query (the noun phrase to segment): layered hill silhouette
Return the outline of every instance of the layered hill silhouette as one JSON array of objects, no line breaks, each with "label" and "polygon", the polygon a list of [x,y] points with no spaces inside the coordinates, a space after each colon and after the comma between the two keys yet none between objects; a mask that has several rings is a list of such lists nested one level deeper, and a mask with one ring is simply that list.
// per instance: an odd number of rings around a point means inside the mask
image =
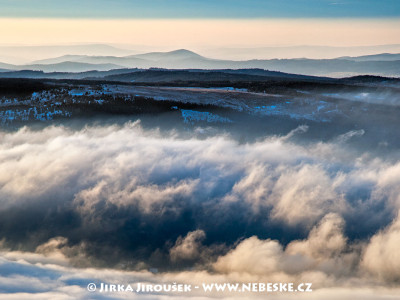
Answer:
[{"label": "layered hill silhouette", "polygon": [[388,53],[355,57],[342,57],[334,59],[307,59],[303,58],[295,59],[242,60],[242,61],[215,59],[207,58],[189,50],[181,49],[169,52],[154,52],[135,55],[123,56],[101,56],[79,55],[66,55],[58,57],[34,61],[32,64],[20,65],[6,64],[0,63],[1,72],[27,70],[49,72],[72,72],[103,71],[138,68],[141,69],[158,68],[171,69],[230,69],[259,69],[303,75],[321,76],[340,77],[362,75],[370,75],[394,77],[400,76],[400,54],[388,54]]}]

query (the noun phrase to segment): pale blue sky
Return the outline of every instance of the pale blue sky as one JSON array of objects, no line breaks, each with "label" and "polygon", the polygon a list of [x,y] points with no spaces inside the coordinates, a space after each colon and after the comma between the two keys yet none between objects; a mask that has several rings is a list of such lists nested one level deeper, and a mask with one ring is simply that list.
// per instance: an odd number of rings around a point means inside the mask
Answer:
[{"label": "pale blue sky", "polygon": [[392,18],[400,17],[400,0],[394,0],[70,0],[66,1],[52,0],[0,0],[0,17],[27,17],[76,18],[208,18]]}]

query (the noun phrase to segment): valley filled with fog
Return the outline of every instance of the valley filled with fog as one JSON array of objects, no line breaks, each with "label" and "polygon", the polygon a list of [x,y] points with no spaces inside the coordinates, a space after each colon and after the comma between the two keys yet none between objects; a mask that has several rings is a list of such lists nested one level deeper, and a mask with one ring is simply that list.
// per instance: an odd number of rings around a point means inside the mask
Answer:
[{"label": "valley filled with fog", "polygon": [[[90,283],[109,282],[165,284],[175,282],[187,284],[237,282],[312,282],[314,292],[310,294],[271,293],[271,299],[336,299],[339,293],[343,299],[382,299],[397,295],[400,265],[397,248],[400,241],[399,210],[400,174],[399,139],[400,85],[397,79],[366,76],[341,79],[334,79],[263,73],[257,70],[206,72],[149,71],[140,74],[142,82],[118,81],[114,78],[78,80],[60,79],[0,79],[0,96],[0,202],[0,289],[20,300],[35,296],[41,299],[87,299],[86,286]],[[207,298],[266,297],[256,293],[241,294],[226,292],[205,293],[194,291],[185,298]],[[166,299],[182,296],[178,293],[117,294],[107,295],[110,299],[162,297]],[[104,299],[102,294],[92,294],[92,299]]]}]

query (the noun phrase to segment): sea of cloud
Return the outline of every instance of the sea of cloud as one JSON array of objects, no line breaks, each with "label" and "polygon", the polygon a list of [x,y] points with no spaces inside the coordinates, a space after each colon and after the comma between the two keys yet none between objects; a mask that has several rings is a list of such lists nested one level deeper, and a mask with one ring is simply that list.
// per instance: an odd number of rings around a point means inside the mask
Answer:
[{"label": "sea of cloud", "polygon": [[[380,157],[365,150],[353,149],[345,143],[355,135],[347,132],[330,143],[317,142],[301,146],[291,141],[291,137],[308,129],[303,127],[285,136],[264,138],[252,143],[242,144],[227,136],[219,135],[202,138],[183,138],[180,133],[143,129],[139,122],[116,126],[93,126],[78,130],[60,126],[50,126],[40,130],[24,128],[14,132],[0,132],[0,299],[88,299],[86,285],[91,282],[150,282],[157,283],[180,282],[190,283],[215,282],[313,282],[314,293],[305,295],[272,294],[270,299],[394,299],[399,292],[400,272],[400,216],[400,162],[394,157]],[[91,299],[132,298],[176,298],[178,294],[150,295],[115,294],[111,295],[91,294]],[[202,294],[198,292],[190,295],[194,298],[207,297],[232,298],[244,296],[230,293]],[[245,297],[263,297],[256,293]]]}]

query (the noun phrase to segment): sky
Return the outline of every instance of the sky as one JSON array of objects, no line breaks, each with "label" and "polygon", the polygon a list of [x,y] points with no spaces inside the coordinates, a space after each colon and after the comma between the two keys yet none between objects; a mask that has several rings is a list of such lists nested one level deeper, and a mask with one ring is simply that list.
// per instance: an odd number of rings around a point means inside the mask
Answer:
[{"label": "sky", "polygon": [[396,0],[284,0],[280,1],[272,0],[156,0],[149,1],[141,0],[78,0],[63,1],[50,0],[1,0],[0,4],[1,8],[0,13],[1,17],[20,17],[25,18],[35,17],[40,18],[44,17],[67,18],[175,18],[198,18],[315,18],[384,18],[400,16],[400,2]]},{"label": "sky", "polygon": [[[338,46],[360,46],[400,44],[400,0],[289,0],[280,1],[258,0],[155,0],[151,1],[137,0],[80,0],[61,1],[53,0],[0,0],[0,45],[40,45],[98,43],[117,45],[129,45],[138,50],[170,50],[182,48],[198,51],[208,49],[311,45]],[[212,58],[212,52],[203,52]]]}]

